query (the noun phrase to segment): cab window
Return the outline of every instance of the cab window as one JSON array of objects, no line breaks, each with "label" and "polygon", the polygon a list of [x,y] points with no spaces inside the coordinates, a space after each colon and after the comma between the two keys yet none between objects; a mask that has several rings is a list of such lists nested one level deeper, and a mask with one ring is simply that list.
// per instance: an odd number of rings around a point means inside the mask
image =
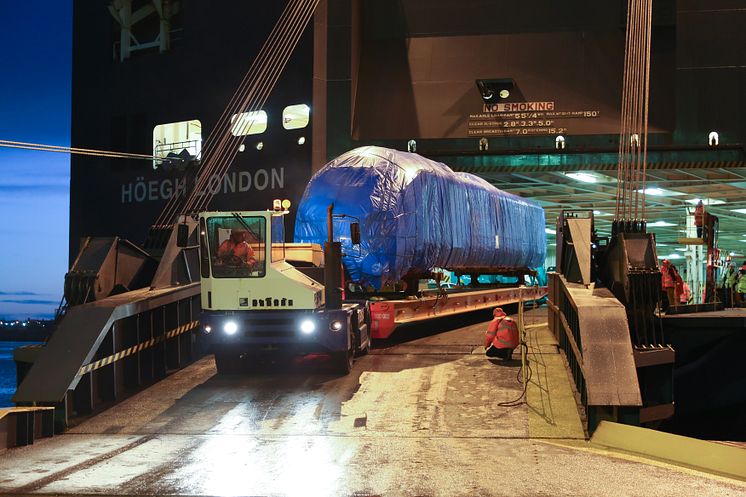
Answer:
[{"label": "cab window", "polygon": [[264,277],[266,273],[265,246],[266,240],[266,222],[264,217],[235,215],[237,216],[213,217],[207,219],[207,234],[212,274],[214,278],[257,278]]}]

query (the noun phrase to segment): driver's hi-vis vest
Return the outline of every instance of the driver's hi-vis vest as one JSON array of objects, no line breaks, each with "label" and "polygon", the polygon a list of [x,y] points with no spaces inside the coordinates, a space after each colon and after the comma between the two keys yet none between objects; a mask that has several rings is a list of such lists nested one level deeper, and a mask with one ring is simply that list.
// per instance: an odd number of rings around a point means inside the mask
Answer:
[{"label": "driver's hi-vis vest", "polygon": [[519,334],[517,324],[514,320],[506,316],[501,316],[493,319],[490,323],[486,332],[484,342],[484,348],[488,349],[492,347],[500,349],[514,349],[518,347],[519,343]]},{"label": "driver's hi-vis vest", "polygon": [[218,252],[218,256],[233,255],[249,263],[254,254],[254,251],[247,242],[234,243],[230,240],[226,240],[219,248]]}]

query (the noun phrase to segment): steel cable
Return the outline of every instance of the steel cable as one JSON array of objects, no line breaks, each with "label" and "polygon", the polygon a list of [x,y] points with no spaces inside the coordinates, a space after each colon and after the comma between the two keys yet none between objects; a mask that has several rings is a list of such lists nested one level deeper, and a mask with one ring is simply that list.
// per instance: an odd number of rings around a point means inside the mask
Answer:
[{"label": "steel cable", "polygon": [[650,53],[653,41],[653,3],[652,0],[648,2],[647,17],[647,43],[645,47],[645,51],[647,55],[645,59],[645,115],[644,119],[645,123],[645,128],[643,132],[645,136],[645,141],[643,145],[642,160],[642,219],[645,220],[645,196],[647,188],[648,152],[648,124],[650,97]]},{"label": "steel cable", "polygon": [[[297,42],[296,35],[299,37],[305,27],[305,14],[313,11],[315,5],[311,8],[300,12],[294,19],[294,24],[288,30],[290,34],[281,40],[282,44],[278,56],[267,60],[268,70],[264,73],[262,78],[257,79],[241,105],[242,111],[250,114],[256,112],[263,107],[280,74]],[[224,135],[220,149],[216,152],[216,156],[206,173],[201,175],[200,181],[193,190],[190,198],[185,207],[184,211],[194,211],[205,207],[211,198],[210,189],[210,183],[215,176],[219,183],[238,152],[239,145],[245,140],[245,135],[233,136],[233,125]],[[307,6],[308,0],[300,0],[296,5],[302,9]],[[309,3],[317,3],[313,1]]]},{"label": "steel cable", "polygon": [[[74,147],[43,144],[8,140],[0,140],[0,147],[62,153],[80,155],[128,159],[147,160],[151,161],[158,159],[152,155],[131,153],[115,151],[101,150]],[[169,161],[182,162],[182,158],[167,158],[163,160]]]},{"label": "steel cable", "polygon": [[[227,168],[224,162],[228,162],[227,167],[231,166],[230,162],[238,152],[238,144],[246,138],[242,136],[232,136],[233,125],[225,132],[214,156],[205,160],[210,163],[204,172],[200,171],[200,177],[183,209],[184,212],[194,211],[200,203],[199,197],[203,195],[202,189],[210,186],[211,179],[215,176],[222,180],[221,171]],[[274,87],[274,83],[271,79],[273,74],[272,70],[266,68],[279,59],[286,59],[289,54],[288,49],[293,46],[292,39],[296,31],[296,27],[303,22],[303,12],[296,13],[290,22],[293,26],[282,31],[291,33],[280,40],[279,55],[275,49],[275,57],[266,57],[261,68],[263,78],[256,78],[253,85],[249,88],[241,102],[239,110],[246,112],[254,112],[265,104],[266,97],[260,96],[261,101],[256,104],[257,98],[255,88],[259,87],[260,94],[265,93],[262,89]],[[296,2],[294,11],[303,6],[303,2]]]},{"label": "steel cable", "polygon": [[624,69],[618,155],[617,178],[617,193],[615,217],[619,221],[645,221],[645,201],[649,104],[650,57],[652,26],[652,7],[651,0],[628,0],[625,45]]},{"label": "steel cable", "polygon": [[[617,168],[617,187],[616,202],[615,219],[620,219],[620,215],[623,180],[623,164],[625,159],[623,154],[624,150],[625,126],[628,109],[627,101],[628,99],[628,90],[627,79],[629,76],[629,65],[630,61],[628,48],[625,40],[623,77],[622,92],[621,117],[619,137],[618,165]],[[632,16],[629,14],[630,10],[630,0],[628,0],[626,27],[626,32],[630,31],[631,22]]]},{"label": "steel cable", "polygon": [[[205,169],[206,158],[210,156],[214,142],[218,140],[218,147],[224,138],[223,130],[227,126],[230,131],[230,125],[229,121],[232,115],[236,114],[242,103],[244,97],[250,86],[251,81],[255,79],[258,70],[276,49],[272,44],[276,44],[278,31],[284,23],[291,11],[292,2],[288,2],[278,20],[260,49],[238,87],[231,97],[228,104],[221,115],[212,131],[206,140],[205,145],[200,152],[200,157],[203,161],[203,165],[200,170]],[[174,195],[161,212],[155,224],[164,224],[179,210],[179,203],[186,202],[187,198],[180,202]],[[198,175],[200,171],[195,171],[195,181]]]},{"label": "steel cable", "polygon": [[203,157],[203,166],[198,180],[183,210],[187,211],[194,200],[194,194],[202,189],[211,176],[218,170],[220,163],[226,156],[227,147],[233,141],[233,119],[238,117],[242,112],[246,112],[247,100],[251,96],[252,92],[268,75],[267,68],[283,49],[285,38],[278,38],[276,32],[287,31],[285,24],[291,24],[298,21],[297,3],[288,2],[286,12],[291,15],[289,22],[281,18],[274,27],[278,28],[271,33],[265,46],[266,50],[262,50],[255,60],[258,75],[253,75],[246,79],[246,84],[236,94],[236,105],[226,114],[221,127],[216,127],[214,131],[219,140],[213,149],[208,150]]},{"label": "steel cable", "polygon": [[[290,29],[291,35],[286,38],[279,61],[270,71],[267,78],[259,84],[260,88],[246,99],[244,106],[249,112],[254,112],[263,107],[280,74],[287,62],[315,7],[316,2],[312,2],[305,5],[298,3],[306,9],[301,13],[299,21]],[[219,182],[227,171],[238,152],[238,145],[245,140],[245,136],[230,138],[225,143],[227,147],[223,152],[219,160],[216,160],[216,168],[210,171],[215,171]],[[194,202],[188,207],[195,210],[205,207],[214,194],[207,190],[207,195],[195,188],[193,195]],[[208,186],[213,177],[205,175],[201,184]]]},{"label": "steel cable", "polygon": [[[302,10],[301,16],[298,21],[291,29],[291,34],[288,38],[284,50],[279,58],[270,70],[268,78],[264,80],[257,94],[253,94],[247,99],[246,104],[250,113],[263,107],[286,65],[315,10],[318,0],[302,0],[298,3]],[[237,146],[231,146],[223,155],[221,161],[216,161],[218,182],[222,181],[223,177],[231,166],[233,160],[239,151]],[[199,199],[199,191],[196,187],[191,194],[195,201],[186,207],[192,211],[206,208],[215,193],[210,187]],[[246,139],[243,135],[232,141],[234,145]],[[202,183],[208,185],[212,177],[207,177]]]}]

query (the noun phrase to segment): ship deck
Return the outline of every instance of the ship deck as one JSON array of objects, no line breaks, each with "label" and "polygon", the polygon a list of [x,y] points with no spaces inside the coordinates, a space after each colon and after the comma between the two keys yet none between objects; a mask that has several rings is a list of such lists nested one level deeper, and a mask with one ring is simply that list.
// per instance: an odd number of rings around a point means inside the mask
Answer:
[{"label": "ship deck", "polygon": [[665,315],[663,319],[680,321],[685,320],[696,320],[700,322],[711,320],[715,320],[719,323],[732,323],[742,327],[746,322],[746,308],[728,308],[715,311],[694,312],[675,314]]},{"label": "ship deck", "polygon": [[260,367],[243,376],[217,376],[212,356],[206,357],[57,437],[37,441],[34,445],[0,452],[0,493],[15,495],[267,495],[289,496],[414,495],[420,496],[503,495],[514,497],[543,495],[594,496],[643,495],[746,495],[746,483],[652,459],[603,448],[587,442],[564,361],[546,325],[546,309],[527,312],[532,373],[525,403],[509,408],[498,404],[518,398],[523,386],[516,380],[521,361],[491,361],[482,354],[481,341],[487,315],[461,316],[406,328],[356,362],[352,374],[341,378],[326,372],[323,358]]}]

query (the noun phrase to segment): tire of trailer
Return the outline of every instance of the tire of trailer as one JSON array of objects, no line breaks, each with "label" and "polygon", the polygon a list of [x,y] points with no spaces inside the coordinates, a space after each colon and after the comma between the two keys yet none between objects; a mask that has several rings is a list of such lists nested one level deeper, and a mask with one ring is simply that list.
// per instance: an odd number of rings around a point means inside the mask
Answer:
[{"label": "tire of trailer", "polygon": [[371,332],[371,319],[369,305],[366,301],[364,309],[364,323],[367,336],[367,342],[365,346],[362,346],[362,333],[359,325],[357,331],[357,337],[359,341],[355,342],[361,345],[357,348],[357,356],[364,356],[370,353],[372,343]]},{"label": "tire of trailer", "polygon": [[368,354],[369,354],[371,347],[371,340],[369,335],[368,334],[367,342],[365,346],[360,346],[357,352],[357,356],[364,356]]}]

